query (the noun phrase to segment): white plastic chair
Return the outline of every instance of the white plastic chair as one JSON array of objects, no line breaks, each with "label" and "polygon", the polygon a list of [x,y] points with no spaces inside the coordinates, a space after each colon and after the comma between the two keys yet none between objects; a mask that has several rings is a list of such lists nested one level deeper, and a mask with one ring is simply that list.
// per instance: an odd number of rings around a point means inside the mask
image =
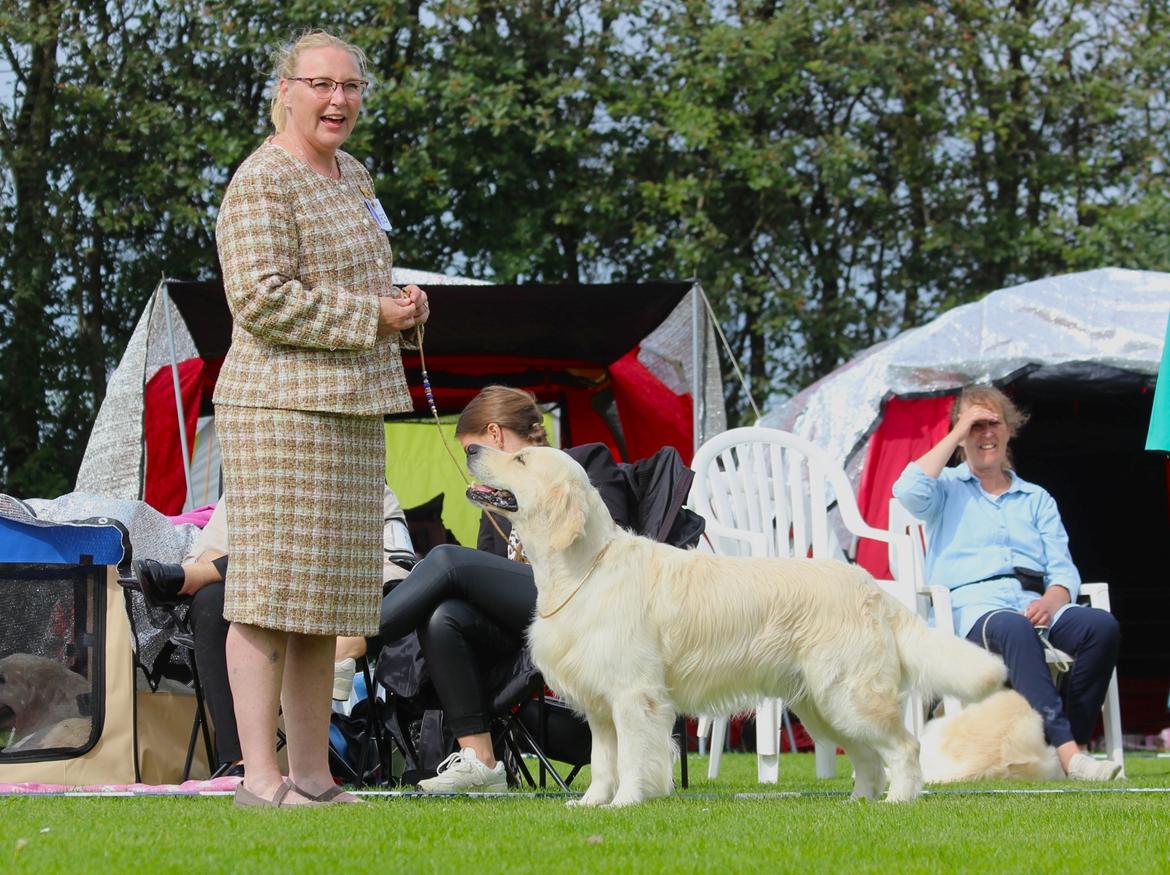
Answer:
[{"label": "white plastic chair", "polygon": [[[687,505],[706,519],[706,540],[716,554],[779,558],[845,558],[830,523],[830,511],[836,510],[849,534],[893,544],[893,551],[909,556],[909,537],[872,528],[864,522],[844,470],[833,462],[825,452],[799,436],[767,427],[734,428],[710,439],[697,450],[691,465],[696,474]],[[758,780],[775,783],[779,774],[779,734],[783,703],[772,700],[761,703],[756,711]],[[700,738],[710,723],[712,735],[708,776],[717,777],[728,718],[723,715],[700,719]],[[816,744],[817,776],[825,779],[836,775],[836,744]],[[912,585],[890,587],[910,610],[916,609]]]},{"label": "white plastic chair", "polygon": [[[898,575],[912,580],[921,615],[927,619],[933,606],[935,628],[955,634],[950,590],[944,586],[927,584],[925,576],[925,554],[927,547],[925,523],[912,515],[895,497],[889,503],[889,524],[891,531],[909,533],[910,554],[890,552],[891,568],[898,566]],[[1122,765],[1121,777],[1125,776],[1117,674],[1114,669],[1102,707],[1105,746],[1108,758]],[[1108,583],[1081,583],[1079,602],[1111,612]],[[1054,648],[1046,649],[1046,661],[1051,665],[1062,663],[1072,665],[1072,657]],[[962,706],[958,700],[950,696],[942,698],[946,714],[955,714]]]}]

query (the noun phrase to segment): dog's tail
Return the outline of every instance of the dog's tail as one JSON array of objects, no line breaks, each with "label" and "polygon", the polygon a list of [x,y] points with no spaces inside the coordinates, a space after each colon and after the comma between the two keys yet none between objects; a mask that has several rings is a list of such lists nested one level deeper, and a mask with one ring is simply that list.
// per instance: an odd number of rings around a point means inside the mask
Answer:
[{"label": "dog's tail", "polygon": [[966,640],[931,628],[923,620],[906,610],[899,609],[893,624],[897,648],[904,668],[912,686],[927,695],[952,695],[966,703],[981,700],[1003,687],[1007,677],[1006,667],[1001,659]]}]

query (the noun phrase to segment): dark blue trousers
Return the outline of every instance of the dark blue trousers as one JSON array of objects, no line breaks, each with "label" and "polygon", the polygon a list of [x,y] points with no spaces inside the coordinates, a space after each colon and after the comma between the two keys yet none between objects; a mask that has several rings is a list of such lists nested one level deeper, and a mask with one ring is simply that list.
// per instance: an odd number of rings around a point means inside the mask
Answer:
[{"label": "dark blue trousers", "polygon": [[1008,669],[1010,683],[1042,717],[1047,741],[1055,747],[1070,741],[1087,746],[1099,714],[1117,658],[1120,638],[1118,623],[1110,612],[1087,607],[1075,607],[1065,611],[1049,631],[1049,640],[1054,646],[1073,657],[1074,662],[1067,679],[1067,706],[1063,705],[1045,660],[1044,648],[1034,627],[1022,614],[1014,612],[991,612],[978,619],[966,637],[981,647],[984,643],[984,626],[987,632],[986,642],[990,650],[1001,655]]}]

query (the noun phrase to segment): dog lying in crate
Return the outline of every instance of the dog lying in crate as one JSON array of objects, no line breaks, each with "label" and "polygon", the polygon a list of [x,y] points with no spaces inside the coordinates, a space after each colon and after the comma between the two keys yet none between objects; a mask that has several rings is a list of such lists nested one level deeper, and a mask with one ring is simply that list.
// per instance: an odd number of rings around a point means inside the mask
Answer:
[{"label": "dog lying in crate", "polygon": [[8,733],[9,741],[2,753],[55,748],[78,748],[85,744],[91,734],[92,724],[90,717],[82,713],[82,703],[92,690],[90,681],[56,661],[45,657],[21,653],[16,653],[0,659],[0,738]]},{"label": "dog lying in crate", "polygon": [[680,550],[619,529],[581,467],[563,451],[533,446],[512,454],[474,445],[468,451],[468,469],[479,482],[467,491],[472,502],[509,517],[533,566],[538,594],[536,615],[528,633],[532,657],[548,683],[587,718],[592,735],[592,783],[581,799],[569,804],[626,806],[669,793],[672,788],[671,728],[677,713],[734,713],[770,696],[784,699],[814,736],[842,745],[854,765],[854,798],[880,796],[889,773],[888,802],[908,801],[918,797],[923,784],[917,740],[902,727],[901,700],[910,687],[976,702],[1002,687],[1006,674],[1002,661],[967,641],[933,630],[882,590],[862,568],[835,561],[726,558]]}]

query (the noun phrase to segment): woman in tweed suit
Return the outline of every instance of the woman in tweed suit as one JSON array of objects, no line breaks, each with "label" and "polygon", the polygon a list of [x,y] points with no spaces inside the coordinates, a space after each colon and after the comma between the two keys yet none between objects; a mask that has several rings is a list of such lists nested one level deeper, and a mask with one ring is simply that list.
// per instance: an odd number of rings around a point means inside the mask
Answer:
[{"label": "woman in tweed suit", "polygon": [[[399,347],[429,316],[426,294],[416,286],[392,288],[389,226],[363,165],[339,148],[355,125],[365,87],[366,60],[361,50],[323,32],[312,32],[279,53],[271,114],[276,133],[242,164],[227,189],[217,223],[217,242],[227,296],[234,320],[232,345],[216,385],[215,399],[233,558],[226,582],[224,617],[231,620],[227,656],[246,775],[236,794],[237,805],[278,805],[358,801],[335,788],[328,768],[327,747],[335,635],[371,635],[378,629],[382,536],[381,499],[384,477],[383,414],[411,408]],[[278,705],[282,702],[288,741],[289,781],[282,778],[274,751]]]}]

